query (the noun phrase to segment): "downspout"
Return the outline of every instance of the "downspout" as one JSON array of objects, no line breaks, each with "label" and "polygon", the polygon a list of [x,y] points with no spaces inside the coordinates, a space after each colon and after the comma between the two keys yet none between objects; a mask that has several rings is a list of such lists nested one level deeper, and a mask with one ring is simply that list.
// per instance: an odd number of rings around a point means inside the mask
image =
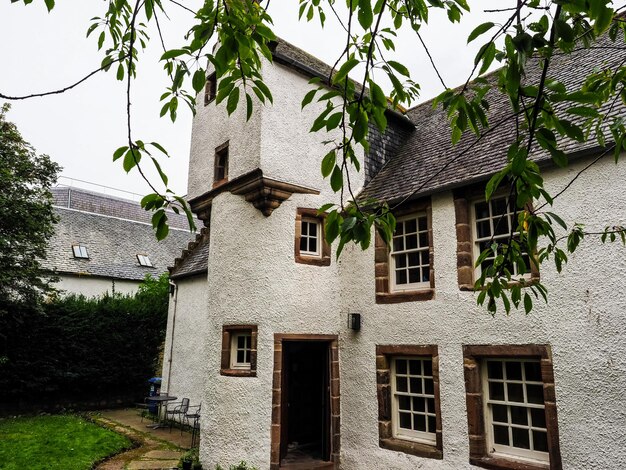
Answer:
[{"label": "downspout", "polygon": [[166,394],[169,395],[170,387],[171,372],[173,351],[174,341],[175,328],[177,305],[177,298],[178,288],[177,284],[170,281],[170,286],[173,287],[173,306],[172,325],[171,336],[170,349],[168,361],[167,389]]}]

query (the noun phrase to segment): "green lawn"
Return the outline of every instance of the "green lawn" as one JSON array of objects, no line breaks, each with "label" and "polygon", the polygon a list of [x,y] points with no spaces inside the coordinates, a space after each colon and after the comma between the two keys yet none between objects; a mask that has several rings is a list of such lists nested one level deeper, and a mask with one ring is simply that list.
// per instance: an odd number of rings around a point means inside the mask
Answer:
[{"label": "green lawn", "polygon": [[48,416],[0,419],[0,470],[89,470],[93,463],[132,446],[131,442],[125,437],[100,427],[80,417],[68,415]]}]

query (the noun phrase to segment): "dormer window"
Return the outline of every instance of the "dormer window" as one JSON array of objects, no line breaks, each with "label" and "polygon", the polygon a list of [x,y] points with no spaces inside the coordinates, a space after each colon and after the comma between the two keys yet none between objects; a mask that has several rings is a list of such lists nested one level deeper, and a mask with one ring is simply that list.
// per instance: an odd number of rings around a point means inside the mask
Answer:
[{"label": "dormer window", "polygon": [[138,261],[141,266],[149,267],[153,267],[153,265],[151,261],[147,255],[141,254],[137,254],[136,256]]},{"label": "dormer window", "polygon": [[77,245],[72,245],[73,254],[74,258],[83,259],[89,259],[89,255],[86,246],[81,245],[79,244],[75,244]]},{"label": "dormer window", "polygon": [[212,101],[216,98],[217,82],[215,72],[207,78],[206,86],[205,84],[204,105],[206,106]]},{"label": "dormer window", "polygon": [[228,171],[229,149],[228,142],[227,142],[216,149],[215,153],[214,174],[214,181],[213,185],[216,186],[228,180]]}]

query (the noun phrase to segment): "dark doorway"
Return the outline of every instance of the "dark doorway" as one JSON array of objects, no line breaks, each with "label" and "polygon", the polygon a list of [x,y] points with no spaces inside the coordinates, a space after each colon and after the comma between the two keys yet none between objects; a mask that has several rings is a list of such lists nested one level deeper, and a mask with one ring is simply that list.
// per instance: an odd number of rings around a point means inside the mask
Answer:
[{"label": "dark doorway", "polygon": [[330,458],[330,390],[329,383],[330,343],[319,341],[283,341],[283,389],[281,412],[281,467],[297,464],[329,462]]}]

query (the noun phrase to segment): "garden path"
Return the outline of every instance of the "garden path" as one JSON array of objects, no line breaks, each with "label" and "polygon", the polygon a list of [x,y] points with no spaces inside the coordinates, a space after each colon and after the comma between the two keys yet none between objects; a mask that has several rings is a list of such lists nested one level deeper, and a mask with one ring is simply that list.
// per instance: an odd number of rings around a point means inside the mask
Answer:
[{"label": "garden path", "polygon": [[190,446],[191,440],[191,433],[177,429],[162,428],[154,430],[146,426],[151,423],[147,419],[142,420],[136,409],[102,411],[91,416],[94,421],[127,436],[140,446],[117,455],[97,466],[95,470],[167,470],[176,468],[181,457]]}]

